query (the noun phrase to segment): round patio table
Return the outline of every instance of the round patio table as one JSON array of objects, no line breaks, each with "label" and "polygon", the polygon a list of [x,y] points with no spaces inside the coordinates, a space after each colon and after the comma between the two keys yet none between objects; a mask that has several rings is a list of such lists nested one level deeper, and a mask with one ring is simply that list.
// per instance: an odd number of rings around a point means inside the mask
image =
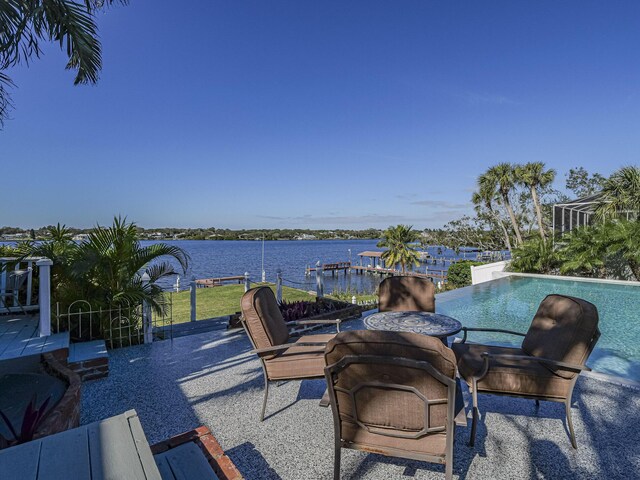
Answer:
[{"label": "round patio table", "polygon": [[399,331],[419,333],[439,338],[445,342],[447,337],[458,333],[462,328],[462,324],[457,320],[448,316],[436,313],[417,311],[389,311],[387,312],[381,312],[370,315],[364,318],[364,323],[367,329],[374,330]]}]

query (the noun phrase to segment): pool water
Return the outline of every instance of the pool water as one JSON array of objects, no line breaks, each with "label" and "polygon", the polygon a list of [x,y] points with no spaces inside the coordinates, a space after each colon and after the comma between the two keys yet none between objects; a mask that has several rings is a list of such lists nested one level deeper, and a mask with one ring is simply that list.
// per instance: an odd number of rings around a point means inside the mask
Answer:
[{"label": "pool water", "polygon": [[[593,353],[587,363],[594,371],[640,381],[640,286],[541,278],[519,277],[513,276],[437,295],[436,311],[458,319],[465,327],[500,328],[525,333],[540,303],[547,294],[558,293],[582,298],[594,304],[598,309],[600,319],[599,327],[602,334]],[[521,338],[497,333],[470,332],[467,340],[473,342],[520,346]]]}]

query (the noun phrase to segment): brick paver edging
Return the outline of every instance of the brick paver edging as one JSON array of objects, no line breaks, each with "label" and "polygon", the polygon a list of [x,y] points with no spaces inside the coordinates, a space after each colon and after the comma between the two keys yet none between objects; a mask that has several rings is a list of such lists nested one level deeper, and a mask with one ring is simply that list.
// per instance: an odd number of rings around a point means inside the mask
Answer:
[{"label": "brick paver edging", "polygon": [[220,480],[242,480],[243,477],[230,458],[225,453],[213,435],[207,427],[202,426],[195,429],[175,436],[155,444],[151,446],[151,450],[154,455],[159,454],[188,442],[193,442],[198,445],[207,459],[210,465]]}]

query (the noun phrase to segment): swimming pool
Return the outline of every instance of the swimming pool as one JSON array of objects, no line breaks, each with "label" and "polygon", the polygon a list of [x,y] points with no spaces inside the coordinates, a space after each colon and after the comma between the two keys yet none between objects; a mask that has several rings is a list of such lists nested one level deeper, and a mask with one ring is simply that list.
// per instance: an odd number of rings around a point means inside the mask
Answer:
[{"label": "swimming pool", "polygon": [[[640,382],[640,286],[567,280],[551,278],[539,278],[510,276],[505,278],[439,294],[436,301],[436,311],[458,319],[466,327],[501,328],[525,333],[540,303],[546,295],[553,293],[569,295],[585,299],[597,306],[600,318],[599,327],[602,334],[588,362],[589,366],[595,371]],[[503,334],[470,332],[468,341],[519,346],[522,339]]]}]

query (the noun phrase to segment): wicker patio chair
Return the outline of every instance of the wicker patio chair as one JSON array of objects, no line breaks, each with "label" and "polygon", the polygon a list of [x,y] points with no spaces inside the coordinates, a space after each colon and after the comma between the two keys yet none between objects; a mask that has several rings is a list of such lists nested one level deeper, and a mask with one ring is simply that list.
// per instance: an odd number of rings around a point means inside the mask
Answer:
[{"label": "wicker patio chair", "polygon": [[340,332],[326,347],[325,356],[327,365],[325,372],[334,422],[334,480],[340,479],[341,447],[390,456],[444,464],[446,479],[452,479],[456,382],[455,354],[437,338],[407,332],[367,331]]},{"label": "wicker patio chair", "polygon": [[340,320],[303,320],[285,323],[273,292],[269,287],[263,286],[248,290],[241,299],[242,317],[242,324],[260,361],[263,371],[265,384],[264,397],[260,420],[263,421],[268,397],[269,382],[273,381],[294,380],[316,378],[324,378],[324,348],[329,340],[333,338],[335,334],[325,334],[305,335],[296,339],[290,337],[289,326],[321,324],[335,324],[339,332]]},{"label": "wicker patio chair", "polygon": [[416,311],[435,312],[435,286],[433,282],[427,279],[413,276],[393,276],[387,278],[380,283],[379,290],[379,312],[392,311]]},{"label": "wicker patio chair", "polygon": [[[591,370],[585,364],[601,334],[598,328],[598,311],[594,305],[582,299],[559,295],[549,295],[542,301],[526,334],[499,329],[463,328],[462,343],[454,343],[452,348],[457,358],[458,370],[469,386],[473,402],[473,415],[470,444],[474,446],[478,416],[478,393],[485,393],[535,399],[537,404],[542,400],[565,403],[566,419],[572,446],[577,449],[571,414],[572,393],[580,372]],[[500,332],[524,337],[520,348],[466,343],[467,333],[473,331]]]},{"label": "wicker patio chair", "polygon": [[22,291],[29,274],[29,270],[14,270],[7,273],[6,283],[4,291],[0,291],[0,301],[5,308],[10,312],[11,303],[16,303],[25,316],[26,312],[19,298],[21,290]]}]

